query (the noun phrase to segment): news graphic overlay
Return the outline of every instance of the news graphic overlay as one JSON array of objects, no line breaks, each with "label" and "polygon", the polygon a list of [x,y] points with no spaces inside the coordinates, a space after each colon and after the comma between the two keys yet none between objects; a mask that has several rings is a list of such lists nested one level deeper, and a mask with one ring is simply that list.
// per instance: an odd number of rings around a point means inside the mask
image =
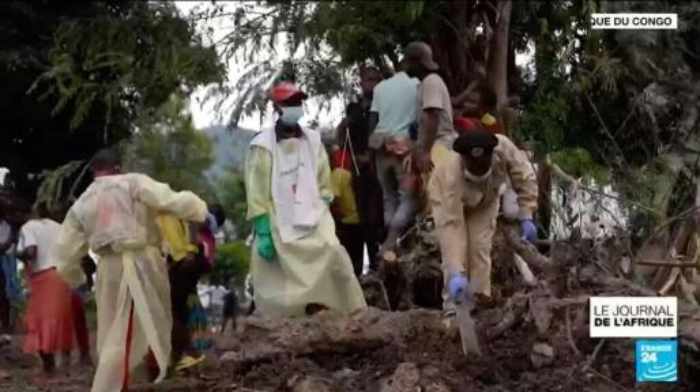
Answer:
[{"label": "news graphic overlay", "polygon": [[590,297],[589,316],[590,337],[595,338],[673,338],[677,337],[678,315],[677,297]]},{"label": "news graphic overlay", "polygon": [[618,30],[622,29],[635,30],[674,30],[678,29],[678,17],[676,13],[593,13],[591,16],[591,28],[595,30],[602,29],[611,29]]},{"label": "news graphic overlay", "polygon": [[678,370],[677,366],[678,354],[677,350],[678,345],[676,340],[668,340],[655,339],[651,340],[637,340],[635,350],[636,376],[636,381],[640,383],[649,382],[678,382]]}]

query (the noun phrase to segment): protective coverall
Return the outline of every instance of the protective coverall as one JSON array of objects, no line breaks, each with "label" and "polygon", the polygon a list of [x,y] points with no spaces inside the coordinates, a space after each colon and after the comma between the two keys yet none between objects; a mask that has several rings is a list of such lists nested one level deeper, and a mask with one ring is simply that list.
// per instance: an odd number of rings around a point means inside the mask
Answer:
[{"label": "protective coverall", "polygon": [[[443,275],[447,287],[447,280],[450,274],[465,272],[475,292],[491,297],[491,256],[492,242],[496,227],[500,195],[505,189],[506,181],[509,177],[516,192],[519,208],[518,219],[531,219],[536,208],[538,188],[534,171],[525,154],[503,135],[496,135],[498,143],[493,152],[493,161],[491,174],[479,183],[466,178],[462,156],[451,150],[442,164],[435,169],[428,185],[428,191],[442,256]],[[452,305],[445,290],[443,295],[444,305],[447,309]]]},{"label": "protective coverall", "polygon": [[159,369],[158,382],[164,378],[170,357],[172,320],[169,282],[166,263],[160,252],[161,240],[155,217],[160,213],[171,213],[183,220],[204,222],[207,212],[207,204],[191,192],[175,192],[167,185],[139,173],[98,177],[72,206],[63,223],[54,251],[57,257],[59,274],[73,287],[79,286],[85,278],[81,268],[81,259],[90,249],[99,256],[96,282],[98,363],[92,388],[93,392],[111,392],[120,390],[128,381],[129,375],[151,348]]},{"label": "protective coverall", "polygon": [[[326,202],[333,198],[330,182],[330,169],[327,155],[316,132],[303,130],[302,137],[276,141],[274,128],[262,132],[252,141],[246,156],[245,179],[248,211],[247,218],[251,219],[268,214],[276,256],[270,261],[263,259],[257,251],[259,236],[253,245],[251,266],[252,282],[255,289],[255,305],[267,317],[304,316],[307,304],[319,304],[339,312],[350,312],[367,307],[360,285],[354,274],[350,258],[336,236],[334,222]],[[317,216],[316,223],[301,230],[285,220],[285,213],[291,213],[295,203],[294,197],[299,191],[314,194],[313,207],[307,214]],[[305,189],[298,180],[303,164],[313,172],[318,191]],[[291,196],[283,197],[274,196],[282,192],[272,184],[283,184],[289,187]],[[289,162],[290,155],[297,164],[292,166],[280,162]]]}]

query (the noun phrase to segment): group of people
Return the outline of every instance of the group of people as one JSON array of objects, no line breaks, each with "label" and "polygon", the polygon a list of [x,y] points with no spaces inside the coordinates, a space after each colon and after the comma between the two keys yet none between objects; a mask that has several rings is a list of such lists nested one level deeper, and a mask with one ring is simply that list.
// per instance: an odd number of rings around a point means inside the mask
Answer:
[{"label": "group of people", "polygon": [[[511,218],[519,220],[524,240],[537,237],[532,215],[536,207],[537,183],[526,154],[502,133],[497,113],[484,109],[476,119],[454,118],[452,99],[428,44],[417,42],[407,45],[399,72],[385,80],[377,69],[363,68],[361,76],[362,95],[347,107],[347,115],[338,128],[337,146],[329,156],[319,133],[300,126],[306,94],[289,81],[276,84],[269,93],[278,119],[250,142],[245,163],[247,218],[253,222],[251,273],[255,311],[266,317],[295,317],[330,311],[351,314],[367,307],[358,277],[362,272],[364,247],[369,251],[372,271],[398,251],[397,241],[419,212],[430,213],[435,220],[444,273],[444,316],[453,317],[454,302],[473,291],[481,304],[491,299],[491,249],[501,197],[509,191],[514,194]],[[84,261],[89,252],[96,260],[97,348],[98,358],[92,391],[125,390],[139,367],[155,382],[162,380],[173,365],[178,368],[198,363],[203,358],[194,342],[192,325],[202,321],[192,302],[199,278],[211,269],[215,250],[214,234],[225,218],[220,206],[210,206],[190,191],[173,191],[170,186],[138,173],[121,173],[119,155],[108,148],[97,153],[90,162],[94,180],[61,219],[62,225],[48,218],[46,206],[37,204],[35,219],[28,220],[19,232],[18,255],[27,262],[32,293],[28,307],[26,349],[37,352],[50,368],[50,354],[69,351],[81,328],[74,314],[83,312],[76,288],[85,283]],[[481,88],[482,108],[493,107],[493,93]],[[84,361],[89,362],[89,348],[80,343]]]},{"label": "group of people", "polygon": [[[499,210],[508,219],[519,221],[524,239],[535,240],[537,233],[533,218],[537,200],[537,185],[535,173],[526,152],[518,148],[506,135],[505,119],[499,113],[497,96],[485,81],[475,81],[465,93],[452,98],[430,49],[424,42],[413,42],[406,47],[398,72],[383,81],[380,69],[367,67],[360,70],[361,95],[347,107],[346,116],[337,128],[337,137],[331,153],[333,189],[336,199],[332,207],[336,221],[337,236],[350,255],[357,276],[361,275],[364,258],[363,247],[368,250],[370,270],[376,270],[378,265],[396,259],[397,241],[420,212],[428,214],[434,219],[442,256],[445,281],[444,307],[448,317],[452,315],[452,298],[466,292],[468,284],[480,303],[489,303],[491,299],[491,248]],[[478,103],[473,111],[462,111],[461,105],[468,94],[475,95]]]},{"label": "group of people", "polygon": [[[69,210],[60,215],[42,202],[36,202],[31,217],[18,208],[1,216],[21,227],[15,235],[16,257],[24,262],[30,294],[24,318],[26,330],[23,347],[26,352],[39,354],[46,375],[54,374],[56,367],[55,355],[60,354],[67,369],[70,364],[70,352],[77,346],[82,364],[92,366],[89,335],[83,304],[85,293],[91,290],[92,275],[96,271],[95,298],[97,306],[97,365],[92,391],[123,391],[137,372],[152,380],[162,380],[169,369],[177,371],[200,363],[204,358],[200,351],[206,347],[198,333],[206,334],[206,319],[197,294],[197,284],[202,275],[212,270],[216,246],[215,234],[225,220],[222,206],[208,205],[191,191],[175,192],[166,184],[158,182],[145,175],[133,173],[121,174],[120,156],[116,150],[105,149],[98,152],[90,162],[94,180]],[[5,280],[13,274],[3,273]]]}]

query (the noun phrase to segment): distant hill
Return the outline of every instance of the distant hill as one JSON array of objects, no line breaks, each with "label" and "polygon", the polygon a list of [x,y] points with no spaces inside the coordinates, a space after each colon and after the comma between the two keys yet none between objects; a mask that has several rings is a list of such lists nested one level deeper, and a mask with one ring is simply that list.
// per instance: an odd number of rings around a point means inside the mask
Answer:
[{"label": "distant hill", "polygon": [[[243,128],[238,128],[230,129],[222,125],[218,125],[202,129],[202,131],[213,141],[214,149],[215,161],[211,168],[206,173],[209,178],[214,178],[223,174],[225,170],[232,168],[242,171],[244,165],[247,148],[250,142],[258,132]],[[320,129],[323,143],[329,146],[334,140],[333,129]]]},{"label": "distant hill", "polygon": [[214,163],[210,169],[205,173],[211,178],[218,177],[231,168],[242,171],[245,160],[245,153],[250,142],[257,133],[252,130],[241,128],[230,129],[225,126],[213,126],[201,130],[213,141],[215,159]]}]

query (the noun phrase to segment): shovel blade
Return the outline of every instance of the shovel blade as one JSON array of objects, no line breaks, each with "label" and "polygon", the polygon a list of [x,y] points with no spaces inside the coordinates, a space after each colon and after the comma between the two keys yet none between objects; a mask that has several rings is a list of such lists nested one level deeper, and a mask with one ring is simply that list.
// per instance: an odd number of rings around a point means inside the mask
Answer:
[{"label": "shovel blade", "polygon": [[463,352],[467,357],[471,353],[481,356],[481,351],[474,321],[471,316],[469,304],[463,303],[456,306],[456,310]]}]

